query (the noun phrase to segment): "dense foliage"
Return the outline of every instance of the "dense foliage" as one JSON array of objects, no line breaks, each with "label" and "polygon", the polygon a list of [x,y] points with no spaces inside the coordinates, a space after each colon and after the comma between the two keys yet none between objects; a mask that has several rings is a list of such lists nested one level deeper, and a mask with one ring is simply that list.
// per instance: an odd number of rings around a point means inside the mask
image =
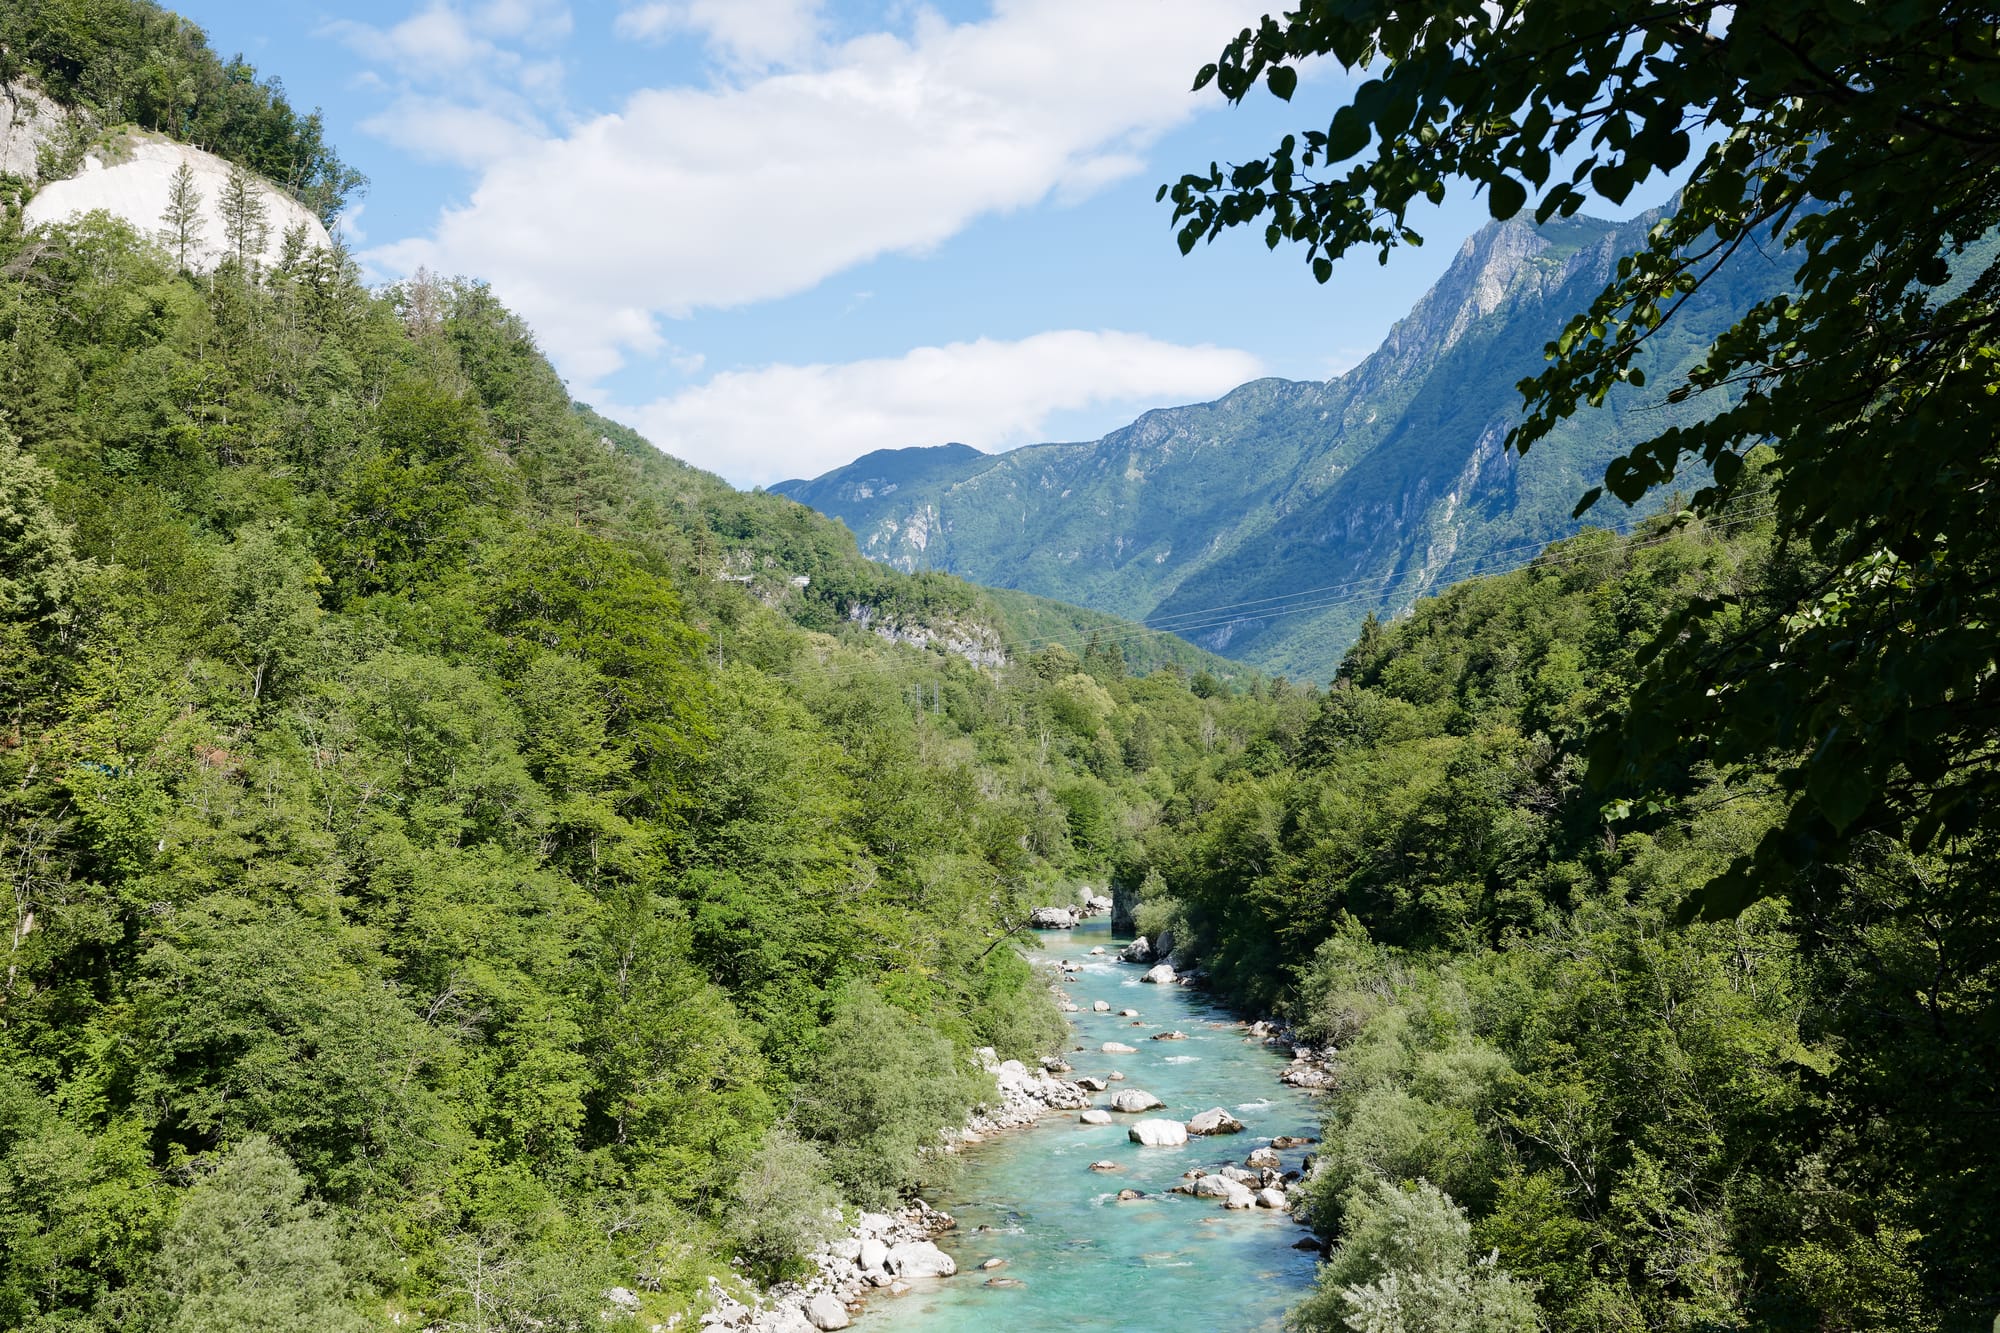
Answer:
[{"label": "dense foliage", "polygon": [[[1643,647],[1689,603],[1728,595],[1753,610],[1790,597],[1812,566],[1775,543],[1769,458],[1748,468],[1732,507],[1680,527],[1663,519],[1630,539],[1594,532],[1553,546],[1527,570],[1457,586],[1392,627],[1370,626],[1323,700],[1280,708],[1234,763],[1147,837],[1144,869],[1158,873],[1141,924],[1169,924],[1222,990],[1243,1003],[1282,1009],[1311,1043],[1335,1049],[1326,1141],[1308,1190],[1315,1222],[1339,1243],[1297,1325],[1307,1329],[1516,1329],[1525,1288],[1553,1329],[1765,1328],[1985,1330],[2000,1306],[1997,1151],[1984,1116],[2000,1061],[1993,996],[2000,983],[2000,922],[1976,907],[1977,874],[1945,853],[1876,838],[1785,906],[1766,900],[1729,921],[1686,921],[1706,884],[1785,820],[1790,797],[1769,766],[1703,764],[1690,750],[1672,787],[1599,792],[1584,783],[1592,741],[1643,685]],[[1403,1323],[1379,1284],[1396,1273]]]},{"label": "dense foliage", "polygon": [[0,12],[0,85],[26,74],[64,103],[86,109],[104,125],[134,123],[206,149],[262,175],[291,192],[329,224],[367,182],[359,172],[342,161],[325,138],[321,113],[300,114],[290,105],[280,79],[261,79],[241,55],[224,60],[211,50],[200,27],[148,0],[12,0]]},{"label": "dense foliage", "polygon": [[[2000,1112],[2000,750],[1995,425],[2000,29],[1982,4],[1472,3],[1317,0],[1244,31],[1195,80],[1239,100],[1260,83],[1289,100],[1302,62],[1328,55],[1361,77],[1327,119],[1258,160],[1189,174],[1169,188],[1184,250],[1239,224],[1301,247],[1320,282],[1343,252],[1418,242],[1408,210],[1462,182],[1485,192],[1495,217],[1559,218],[1693,163],[1680,194],[1521,383],[1528,413],[1508,441],[1521,454],[1650,377],[1663,404],[1713,403],[1697,422],[1668,421],[1612,462],[1577,513],[1609,493],[1630,503],[1696,473],[1691,512],[1726,523],[1754,498],[1772,530],[1736,572],[1716,563],[1571,628],[1542,618],[1430,629],[1494,593],[1457,595],[1349,659],[1355,726],[1390,728],[1326,767],[1333,784],[1300,817],[1333,821],[1264,894],[1310,905],[1300,946],[1352,917],[1382,951],[1365,985],[1399,1021],[1471,1030],[1523,1080],[1487,1093],[1493,1164],[1460,1176],[1475,1212],[1576,1326],[1986,1327],[2000,1304],[1992,1121]],[[1659,349],[1745,257],[1777,251],[1794,288],[1742,311],[1683,378]],[[1353,782],[1401,784],[1381,766],[1425,741],[1446,701],[1459,712],[1406,821],[1345,809]],[[1483,1113],[1424,1091],[1420,1043],[1400,1086],[1420,1104]],[[1209,889],[1199,890],[1221,935],[1250,934]],[[1393,878],[1328,847],[1398,853]],[[1385,979],[1399,948],[1423,952],[1407,983]],[[1434,1179],[1449,1166],[1404,1159],[1386,1174]],[[1606,795],[1614,818],[1594,843],[1586,822]],[[1565,794],[1587,757],[1593,796]],[[1248,919],[1283,920],[1272,900]]]},{"label": "dense foliage", "polygon": [[1073,898],[1136,846],[1134,818],[1163,799],[1166,767],[1232,749],[1229,690],[1206,673],[1129,676],[1114,622],[1095,618],[1105,641],[1049,647],[999,669],[882,638],[883,621],[997,645],[1013,633],[973,588],[870,566],[838,526],[779,496],[736,493],[573,404],[522,326],[478,284],[421,282],[371,295],[333,254],[250,276],[231,262],[205,278],[103,217],[0,241],[0,873],[7,887],[9,948],[0,1000],[0,1323],[47,1329],[333,1326],[395,1312],[421,1326],[599,1328],[609,1286],[642,1290],[645,1322],[700,1304],[706,1275],[777,1277],[828,1230],[830,1203],[884,1203],[935,1169],[940,1134],[992,1091],[970,1049],[1033,1058],[1063,1034],[1050,994],[1015,948],[1031,905]]}]

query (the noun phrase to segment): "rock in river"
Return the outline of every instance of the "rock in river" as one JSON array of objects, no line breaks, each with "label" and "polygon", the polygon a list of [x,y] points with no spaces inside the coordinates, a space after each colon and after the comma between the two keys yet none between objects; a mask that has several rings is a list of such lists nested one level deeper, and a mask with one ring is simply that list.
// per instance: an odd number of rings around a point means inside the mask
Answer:
[{"label": "rock in river", "polygon": [[899,1277],[948,1277],[956,1274],[956,1262],[931,1241],[908,1241],[889,1248],[886,1262],[888,1270]]},{"label": "rock in river", "polygon": [[1141,980],[1146,983],[1157,984],[1172,984],[1176,978],[1175,970],[1169,965],[1162,963],[1151,968],[1142,976]]},{"label": "rock in river", "polygon": [[1095,1125],[1108,1125],[1113,1123],[1113,1117],[1110,1112],[1100,1109],[1091,1109],[1080,1112],[1079,1119],[1080,1123]]},{"label": "rock in river", "polygon": [[1138,1122],[1129,1129],[1128,1137],[1133,1141],[1147,1147],[1179,1146],[1187,1143],[1187,1129],[1180,1122],[1162,1119],[1152,1119]]},{"label": "rock in river", "polygon": [[848,1328],[851,1322],[844,1306],[833,1295],[821,1293],[808,1298],[803,1312],[814,1328],[820,1330],[840,1330]]},{"label": "rock in river", "polygon": [[1186,1125],[1188,1132],[1195,1135],[1233,1134],[1244,1130],[1244,1124],[1222,1108],[1213,1108],[1196,1115]]},{"label": "rock in river", "polygon": [[1161,1108],[1165,1105],[1161,1100],[1150,1093],[1139,1089],[1128,1089],[1120,1092],[1114,1096],[1111,1103],[1112,1109],[1123,1113],[1134,1114]]},{"label": "rock in river", "polygon": [[1253,1193],[1248,1187],[1223,1175],[1215,1174],[1204,1176],[1195,1181],[1191,1192],[1196,1196],[1219,1199],[1229,1206],[1248,1208],[1254,1206],[1255,1200]]},{"label": "rock in river", "polygon": [[1136,1053],[1136,1048],[1122,1043],[1113,1041],[1103,1043],[1100,1049],[1102,1053],[1113,1054],[1131,1054]]},{"label": "rock in river", "polygon": [[1077,923],[1075,914],[1069,909],[1051,906],[1033,908],[1030,917],[1030,924],[1033,928],[1044,929],[1072,929]]}]

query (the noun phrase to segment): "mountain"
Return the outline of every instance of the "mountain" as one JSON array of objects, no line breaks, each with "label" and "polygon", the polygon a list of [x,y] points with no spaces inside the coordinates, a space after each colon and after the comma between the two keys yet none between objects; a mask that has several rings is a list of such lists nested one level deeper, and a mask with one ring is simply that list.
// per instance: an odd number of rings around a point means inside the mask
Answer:
[{"label": "mountain", "polygon": [[[633,471],[628,484],[643,494],[670,496],[674,510],[699,523],[702,538],[685,558],[697,576],[732,586],[802,628],[823,632],[865,629],[877,640],[946,652],[986,667],[1033,656],[1055,644],[1085,656],[1094,640],[1106,653],[1114,648],[1128,670],[1142,676],[1164,668],[1248,685],[1254,674],[1169,632],[1153,631],[1113,614],[1015,590],[978,587],[944,574],[920,570],[913,578],[862,558],[847,530],[802,506],[771,493],[738,491],[723,479],[663,453],[638,433],[579,404],[573,409],[589,432]],[[977,452],[961,445],[911,453]]]},{"label": "mountain", "polygon": [[[1692,298],[1649,350],[1648,387],[1615,392],[1600,409],[1571,418],[1523,458],[1502,447],[1521,410],[1517,382],[1540,371],[1544,347],[1596,294],[1657,218],[1648,213],[1618,224],[1584,217],[1537,227],[1519,221],[1490,225],[1465,242],[1446,273],[1360,366],[1325,382],[1254,380],[1213,402],[1153,411],[1095,442],[1038,444],[991,457],[961,446],[879,451],[817,478],[772,487],[847,523],[869,556],[906,570],[929,568],[1078,603],[1173,630],[1217,653],[1294,677],[1328,678],[1367,614],[1398,615],[1425,593],[1471,574],[1519,566],[1546,542],[1575,532],[1572,504],[1627,446],[1708,409],[1667,399],[1714,336],[1750,304],[1782,287],[1786,267],[1748,250]],[[1595,521],[1630,521],[1622,512],[1601,507]]]}]

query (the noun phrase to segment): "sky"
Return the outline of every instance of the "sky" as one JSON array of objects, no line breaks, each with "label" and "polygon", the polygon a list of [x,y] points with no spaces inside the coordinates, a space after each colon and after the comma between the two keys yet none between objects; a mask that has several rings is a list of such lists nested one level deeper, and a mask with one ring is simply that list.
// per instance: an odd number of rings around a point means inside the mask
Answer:
[{"label": "sky", "polygon": [[217,48],[282,78],[295,105],[324,109],[331,140],[373,183],[341,224],[371,281],[391,282],[418,269],[482,279],[527,320],[576,397],[639,429],[663,449],[746,487],[819,474],[874,449],[961,441],[990,452],[1044,440],[1091,440],[1153,407],[1207,400],[1260,375],[1320,380],[1357,364],[1438,276],[1486,210],[1462,189],[1416,221],[1427,242],[1379,266],[1373,253],[1347,258],[1324,287],[1313,282],[1300,251],[1241,233],[1181,257],[1157,186],[1189,170],[1262,156],[1287,132],[1324,125],[1350,76],[1332,67],[1311,70],[1289,106],[1260,91],[1235,108],[1191,79],[1269,0],[942,0],[933,4],[828,0],[177,0]]}]

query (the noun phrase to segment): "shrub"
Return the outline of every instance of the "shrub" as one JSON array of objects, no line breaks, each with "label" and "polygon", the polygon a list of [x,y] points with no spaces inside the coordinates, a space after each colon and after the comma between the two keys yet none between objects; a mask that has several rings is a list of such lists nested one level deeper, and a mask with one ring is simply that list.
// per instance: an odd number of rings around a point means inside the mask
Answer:
[{"label": "shrub", "polygon": [[733,1193],[734,1208],[728,1225],[739,1252],[760,1280],[773,1283],[797,1272],[805,1256],[840,1229],[840,1198],[831,1180],[826,1158],[812,1145],[780,1125],[771,1129],[736,1181]]},{"label": "shrub", "polygon": [[1409,1190],[1379,1180],[1358,1188],[1347,1201],[1348,1232],[1320,1269],[1316,1291],[1290,1313],[1288,1324],[1297,1333],[1530,1333],[1542,1327],[1530,1287],[1497,1267],[1497,1255],[1475,1256],[1468,1217],[1449,1196],[1426,1182]]},{"label": "shrub", "polygon": [[915,1188],[935,1165],[942,1129],[963,1123],[973,1103],[992,1087],[963,1060],[951,1042],[889,1004],[867,987],[852,986],[841,997],[795,1107],[795,1120],[801,1131],[821,1146],[833,1174],[852,1198],[866,1206],[886,1206],[905,1190]]}]

